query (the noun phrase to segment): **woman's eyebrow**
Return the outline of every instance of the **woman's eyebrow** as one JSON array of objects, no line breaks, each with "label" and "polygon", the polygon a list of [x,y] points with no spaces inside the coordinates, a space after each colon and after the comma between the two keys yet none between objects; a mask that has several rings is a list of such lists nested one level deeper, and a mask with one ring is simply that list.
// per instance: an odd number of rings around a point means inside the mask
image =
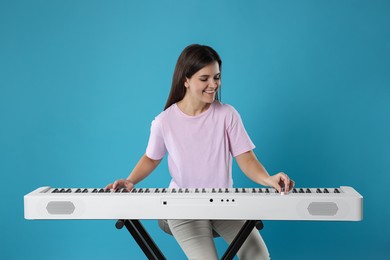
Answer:
[{"label": "woman's eyebrow", "polygon": [[[210,77],[210,75],[206,74],[202,75],[198,76],[200,77]],[[220,75],[220,72],[214,75],[215,76],[216,76]]]}]

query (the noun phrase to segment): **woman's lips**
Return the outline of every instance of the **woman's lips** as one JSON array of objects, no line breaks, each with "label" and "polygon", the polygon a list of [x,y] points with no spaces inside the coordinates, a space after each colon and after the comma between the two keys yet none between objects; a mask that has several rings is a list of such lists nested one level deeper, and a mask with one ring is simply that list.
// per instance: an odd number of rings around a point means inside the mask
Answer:
[{"label": "woman's lips", "polygon": [[216,89],[211,89],[207,90],[202,91],[208,94],[214,94],[216,91]]}]

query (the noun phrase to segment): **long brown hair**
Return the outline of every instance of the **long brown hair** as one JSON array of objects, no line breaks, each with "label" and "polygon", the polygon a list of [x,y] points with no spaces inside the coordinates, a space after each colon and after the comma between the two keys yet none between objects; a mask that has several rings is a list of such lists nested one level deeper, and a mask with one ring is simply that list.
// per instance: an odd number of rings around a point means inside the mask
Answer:
[{"label": "long brown hair", "polygon": [[[171,106],[173,104],[183,99],[186,93],[186,89],[184,85],[186,78],[190,78],[198,71],[204,67],[214,62],[218,62],[220,71],[221,71],[222,62],[217,52],[212,48],[208,46],[196,44],[193,44],[188,46],[183,50],[178,59],[176,65],[173,76],[171,88],[164,110]],[[221,93],[221,89],[219,86],[215,99],[220,100]]]}]

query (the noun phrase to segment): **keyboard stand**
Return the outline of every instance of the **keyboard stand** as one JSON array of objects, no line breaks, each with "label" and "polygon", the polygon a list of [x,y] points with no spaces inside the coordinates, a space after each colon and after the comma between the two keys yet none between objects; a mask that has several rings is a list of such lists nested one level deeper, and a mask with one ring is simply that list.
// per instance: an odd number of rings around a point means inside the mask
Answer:
[{"label": "keyboard stand", "polygon": [[[118,220],[115,225],[117,229],[121,229],[124,225],[126,227],[137,243],[149,260],[165,260],[166,258],[155,243],[143,226],[139,220]],[[229,246],[224,254],[220,260],[232,260],[255,226],[259,230],[263,229],[263,224],[261,220],[247,220],[232,242]]]}]

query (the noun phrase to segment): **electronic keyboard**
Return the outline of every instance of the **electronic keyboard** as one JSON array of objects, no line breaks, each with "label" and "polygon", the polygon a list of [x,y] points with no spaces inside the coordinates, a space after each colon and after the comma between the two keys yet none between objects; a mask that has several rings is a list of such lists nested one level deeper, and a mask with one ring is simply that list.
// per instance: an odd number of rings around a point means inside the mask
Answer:
[{"label": "electronic keyboard", "polygon": [[338,188],[295,188],[287,194],[281,193],[272,188],[191,188],[186,189],[164,188],[134,188],[130,191],[119,189],[115,191],[96,188],[63,188],[41,187],[24,196],[24,215],[26,219],[203,219],[258,220],[302,220],[325,221],[361,221],[363,216],[363,198],[353,187],[342,186]]}]

